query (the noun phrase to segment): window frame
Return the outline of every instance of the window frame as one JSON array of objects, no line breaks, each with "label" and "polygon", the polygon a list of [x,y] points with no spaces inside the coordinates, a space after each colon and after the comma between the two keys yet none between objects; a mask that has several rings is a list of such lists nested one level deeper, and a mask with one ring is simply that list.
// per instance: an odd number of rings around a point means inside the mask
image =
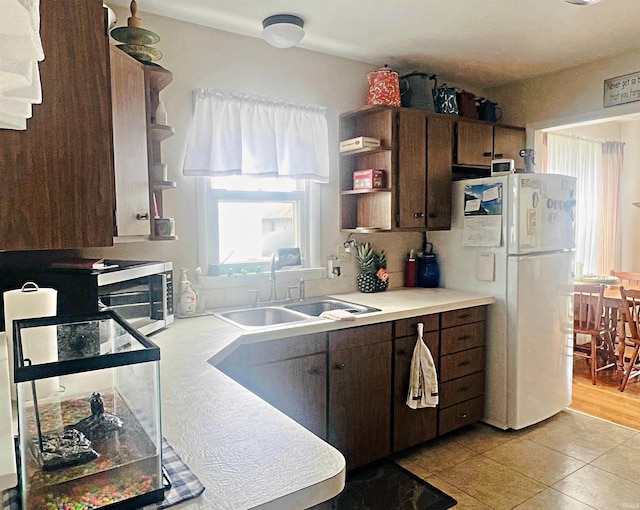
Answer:
[{"label": "window frame", "polygon": [[[200,267],[207,268],[207,276],[221,276],[227,274],[219,259],[218,248],[218,204],[220,200],[254,201],[258,200],[279,201],[297,200],[297,209],[302,265],[298,270],[305,270],[319,266],[320,231],[320,189],[318,183],[305,179],[303,189],[290,191],[256,191],[224,190],[212,187],[210,177],[198,177],[197,190],[196,196],[198,261]],[[259,265],[263,270],[268,270],[269,262],[257,263],[253,262],[245,264],[238,263],[228,264],[235,269],[249,268],[254,269]]]}]

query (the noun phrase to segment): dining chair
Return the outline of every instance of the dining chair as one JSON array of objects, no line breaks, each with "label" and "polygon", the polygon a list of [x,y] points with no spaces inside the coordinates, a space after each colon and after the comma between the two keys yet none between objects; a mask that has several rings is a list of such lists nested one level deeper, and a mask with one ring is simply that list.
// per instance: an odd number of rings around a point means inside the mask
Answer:
[{"label": "dining chair", "polygon": [[[574,355],[586,358],[591,368],[592,384],[596,384],[596,372],[615,366],[616,358],[614,344],[616,335],[617,321],[616,311],[610,307],[605,306],[604,299],[605,285],[574,284],[574,332],[573,339]],[[578,335],[585,335],[590,337],[590,341],[586,343],[578,343]],[[602,366],[598,367],[598,358],[602,359]]]},{"label": "dining chair", "polygon": [[[619,357],[621,365],[624,365],[625,361],[627,348],[634,348],[635,344],[631,338],[629,326],[626,323],[625,314],[621,312],[619,315],[618,340],[619,344],[617,348],[620,353]],[[627,272],[610,270],[610,276],[614,276],[618,278],[618,283],[621,285],[627,285],[627,291],[630,290],[628,286],[640,286],[640,273],[636,272]]]},{"label": "dining chair", "polygon": [[626,289],[621,285],[619,289],[621,295],[622,307],[627,327],[628,334],[626,340],[632,344],[633,350],[628,363],[624,369],[624,374],[619,387],[620,392],[624,392],[629,379],[636,377],[640,375],[640,360],[638,359],[640,348],[640,290],[630,289]]},{"label": "dining chair", "polygon": [[614,276],[614,277],[618,278],[620,284],[627,284],[640,285],[640,273],[634,272],[625,272],[610,270],[610,276]]}]

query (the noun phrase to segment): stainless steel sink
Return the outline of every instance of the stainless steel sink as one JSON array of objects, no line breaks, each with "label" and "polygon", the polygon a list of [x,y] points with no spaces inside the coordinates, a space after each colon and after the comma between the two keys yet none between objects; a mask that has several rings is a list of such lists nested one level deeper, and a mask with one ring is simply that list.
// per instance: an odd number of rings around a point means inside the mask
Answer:
[{"label": "stainless steel sink", "polygon": [[259,328],[309,320],[312,318],[309,315],[290,309],[279,306],[262,307],[230,311],[214,314],[218,317],[242,328]]},{"label": "stainless steel sink", "polygon": [[283,306],[290,310],[294,310],[312,316],[318,316],[325,311],[334,310],[343,310],[348,311],[354,314],[358,314],[379,311],[379,309],[332,298],[317,298],[302,302],[287,304]]},{"label": "stainless steel sink", "polygon": [[300,302],[277,304],[267,306],[215,313],[215,316],[245,330],[250,330],[306,321],[317,321],[322,312],[330,310],[345,310],[355,314],[379,311],[379,309],[332,298],[319,297]]}]

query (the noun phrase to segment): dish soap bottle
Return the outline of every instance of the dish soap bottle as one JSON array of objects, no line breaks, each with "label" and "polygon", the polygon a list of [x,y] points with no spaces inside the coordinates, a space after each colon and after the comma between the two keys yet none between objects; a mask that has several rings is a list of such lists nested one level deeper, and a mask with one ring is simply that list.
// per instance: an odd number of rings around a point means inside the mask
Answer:
[{"label": "dish soap bottle", "polygon": [[180,303],[179,301],[181,315],[186,316],[191,316],[196,314],[197,300],[197,296],[191,285],[191,283],[187,281],[185,284],[184,289],[180,297]]},{"label": "dish soap bottle", "polygon": [[191,285],[191,283],[188,279],[188,268],[180,268],[181,274],[179,285],[178,313],[183,316],[195,315],[197,299],[197,296]]}]

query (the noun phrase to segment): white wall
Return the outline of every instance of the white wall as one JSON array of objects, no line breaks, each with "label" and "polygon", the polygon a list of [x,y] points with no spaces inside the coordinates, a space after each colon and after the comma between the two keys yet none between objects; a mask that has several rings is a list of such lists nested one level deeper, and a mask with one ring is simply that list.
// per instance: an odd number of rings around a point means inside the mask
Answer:
[{"label": "white wall", "polygon": [[[276,49],[260,39],[237,35],[201,26],[139,12],[143,27],[156,32],[162,40],[155,46],[164,54],[158,63],[173,73],[173,82],[160,93],[167,109],[169,124],[175,128],[175,135],[162,143],[163,159],[168,165],[169,179],[177,182],[177,189],[164,192],[165,216],[175,217],[178,241],[152,241],[120,244],[112,248],[81,250],[82,255],[118,258],[172,260],[175,268],[188,267],[192,276],[197,263],[198,240],[196,234],[196,179],[182,176],[181,169],[186,146],[192,110],[192,90],[207,85],[224,92],[240,92],[326,106],[329,129],[331,176],[329,185],[321,185],[322,231],[321,261],[325,261],[348,236],[339,231],[338,148],[338,115],[365,105],[368,86],[367,73],[380,67],[296,48]],[[376,248],[389,250],[389,268],[392,273],[392,287],[402,285],[401,271],[406,253],[412,248],[420,248],[421,233],[394,233],[354,236],[358,241],[371,240]],[[354,260],[342,264],[344,277],[307,283],[307,295],[356,290]],[[215,300],[217,305],[249,302],[245,287],[224,293],[224,298],[214,295],[208,302]],[[118,18],[117,26],[126,25],[129,10],[111,5]],[[268,290],[266,279],[257,286]]]}]

